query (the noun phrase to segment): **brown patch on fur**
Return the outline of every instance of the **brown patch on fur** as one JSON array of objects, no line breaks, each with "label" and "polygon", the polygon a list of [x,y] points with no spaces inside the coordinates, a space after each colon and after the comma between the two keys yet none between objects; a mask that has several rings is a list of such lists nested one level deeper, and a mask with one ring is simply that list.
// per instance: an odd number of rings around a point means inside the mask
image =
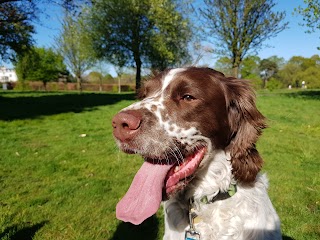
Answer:
[{"label": "brown patch on fur", "polygon": [[151,111],[155,112],[156,110],[157,112],[157,106],[156,105],[152,105],[151,107]]},{"label": "brown patch on fur", "polygon": [[[224,78],[223,74],[212,69],[206,68],[197,68],[191,67],[186,70],[176,74],[174,81],[171,82],[165,92],[165,108],[173,122],[186,129],[193,127],[199,130],[201,134],[211,139],[215,148],[219,149],[223,149],[230,143],[229,134],[229,125],[227,119],[227,112],[225,96],[223,89],[220,82],[219,77]],[[189,94],[195,98],[191,101],[184,101],[182,97]]]},{"label": "brown patch on fur", "polygon": [[265,118],[257,109],[255,103],[255,95],[251,87],[247,81],[233,78],[226,78],[224,80],[226,95],[227,96],[228,118],[231,130],[231,142],[227,149],[231,151],[232,170],[236,179],[244,183],[249,183],[255,181],[256,176],[262,167],[263,161],[258,152],[255,145],[264,128],[266,127]]},{"label": "brown patch on fur", "polygon": [[153,77],[148,80],[145,81],[142,86],[139,90],[138,95],[138,99],[142,100],[143,99],[147,97],[151,96],[161,90],[163,76],[168,72],[166,71]]},{"label": "brown patch on fur", "polygon": [[[171,102],[167,104],[166,108],[170,116],[177,115],[175,121],[179,122],[180,127],[184,124],[186,128],[191,125],[200,130],[201,134],[210,138],[213,142],[214,148],[229,150],[231,154],[232,170],[235,177],[239,182],[248,183],[254,182],[257,175],[262,167],[263,161],[258,152],[255,145],[264,128],[266,127],[264,116],[258,110],[255,104],[255,95],[249,83],[245,80],[233,78],[227,78],[221,73],[209,68],[189,68],[185,71],[177,74],[176,78],[170,85],[168,91],[171,98],[175,100],[176,105]],[[185,94],[190,94],[200,101],[196,101],[189,103],[185,106],[177,100]],[[173,114],[178,112],[180,114]]]}]

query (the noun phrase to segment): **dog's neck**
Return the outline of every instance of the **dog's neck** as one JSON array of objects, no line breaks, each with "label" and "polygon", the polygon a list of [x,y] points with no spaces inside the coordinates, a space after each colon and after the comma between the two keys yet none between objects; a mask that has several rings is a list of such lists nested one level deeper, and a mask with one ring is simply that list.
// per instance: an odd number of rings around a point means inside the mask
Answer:
[{"label": "dog's neck", "polygon": [[200,169],[195,178],[188,187],[185,197],[185,201],[188,201],[187,207],[188,215],[188,223],[189,227],[186,232],[186,236],[191,234],[192,238],[189,239],[198,239],[197,236],[200,237],[200,233],[195,230],[194,225],[195,224],[203,221],[202,217],[198,213],[202,212],[203,209],[207,209],[208,205],[218,201],[223,201],[231,197],[236,193],[237,189],[236,181],[234,179],[231,170],[230,154],[229,154],[221,150],[219,151],[214,151],[212,155],[204,159],[206,168]]},{"label": "dog's neck", "polygon": [[215,151],[204,160],[208,163],[205,164],[207,167],[200,169],[196,176],[193,180],[189,185],[187,190],[185,193],[185,199],[192,199],[196,202],[202,203],[206,198],[210,202],[217,196],[222,193],[229,193],[231,187],[236,185],[236,181],[234,179],[232,174],[232,170],[230,158],[230,154],[229,154],[222,150],[217,150],[219,151]]}]

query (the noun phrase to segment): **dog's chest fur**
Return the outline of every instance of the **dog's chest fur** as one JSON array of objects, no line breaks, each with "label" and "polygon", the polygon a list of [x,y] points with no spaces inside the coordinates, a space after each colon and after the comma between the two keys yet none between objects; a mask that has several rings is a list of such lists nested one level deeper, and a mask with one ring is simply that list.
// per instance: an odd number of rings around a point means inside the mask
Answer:
[{"label": "dog's chest fur", "polygon": [[195,202],[191,207],[193,207],[198,216],[197,223],[195,223],[195,230],[199,232],[202,240],[241,239],[245,240],[262,239],[266,240],[281,239],[280,222],[278,217],[267,194],[268,181],[266,175],[258,175],[255,184],[250,187],[237,184],[237,191],[232,197],[222,200],[218,200],[208,204],[200,202],[202,197],[218,191],[227,191],[233,179],[230,169],[231,168],[229,156],[222,151],[218,151],[215,155],[208,168],[204,170],[207,174],[200,175],[188,187],[186,191],[167,201],[163,204],[165,215],[165,231],[164,240],[184,240],[186,231],[190,228],[188,216],[190,208],[190,198],[194,198]]}]

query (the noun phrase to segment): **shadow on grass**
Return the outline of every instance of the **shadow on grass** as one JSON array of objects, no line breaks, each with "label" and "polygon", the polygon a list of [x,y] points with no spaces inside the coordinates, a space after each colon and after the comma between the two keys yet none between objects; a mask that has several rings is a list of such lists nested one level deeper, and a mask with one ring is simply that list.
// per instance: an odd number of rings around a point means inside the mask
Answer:
[{"label": "shadow on grass", "polygon": [[135,94],[111,94],[89,93],[84,93],[80,94],[70,93],[60,94],[62,93],[51,94],[41,94],[31,93],[22,93],[10,94],[0,94],[0,120],[6,120],[27,119],[56,114],[70,112],[74,112],[76,113],[89,110],[98,106],[114,104],[122,100],[131,100],[135,99]]},{"label": "shadow on grass", "polygon": [[286,236],[282,236],[282,240],[295,240],[293,238]]},{"label": "shadow on grass", "polygon": [[298,98],[309,99],[320,100],[320,90],[301,90],[303,91],[299,91],[287,93],[283,94],[286,96]]},{"label": "shadow on grass", "polygon": [[159,226],[159,222],[156,216],[152,216],[141,224],[139,225],[134,225],[130,223],[121,222],[118,226],[116,231],[113,236],[110,240],[140,240],[144,239],[153,240],[157,239],[158,232]]},{"label": "shadow on grass", "polygon": [[5,229],[3,233],[0,233],[0,239],[17,240],[32,240],[37,231],[39,231],[44,225],[48,223],[48,221],[43,221],[43,222],[36,224],[33,225],[29,223],[25,223],[11,226]]}]

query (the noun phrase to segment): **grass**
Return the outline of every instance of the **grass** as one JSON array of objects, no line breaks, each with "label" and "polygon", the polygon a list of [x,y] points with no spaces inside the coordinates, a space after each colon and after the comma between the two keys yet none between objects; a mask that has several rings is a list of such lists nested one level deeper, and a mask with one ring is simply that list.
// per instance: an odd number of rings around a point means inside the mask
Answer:
[{"label": "grass", "polygon": [[[112,138],[111,119],[116,112],[134,101],[134,94],[99,94],[87,93],[81,94],[69,93],[0,92],[0,239],[6,240],[81,239],[85,240],[100,239],[124,240],[128,239],[162,239],[163,229],[162,211],[141,225],[136,226],[118,221],[115,217],[115,206],[129,186],[132,178],[141,164],[141,160],[138,156],[126,155],[118,151]],[[258,105],[263,114],[267,116],[270,128],[266,129],[258,144],[258,148],[265,160],[264,171],[268,173],[270,181],[270,197],[281,219],[284,239],[320,239],[319,213],[320,207],[320,144],[320,91],[302,91],[300,92],[260,92],[258,96]]]}]

